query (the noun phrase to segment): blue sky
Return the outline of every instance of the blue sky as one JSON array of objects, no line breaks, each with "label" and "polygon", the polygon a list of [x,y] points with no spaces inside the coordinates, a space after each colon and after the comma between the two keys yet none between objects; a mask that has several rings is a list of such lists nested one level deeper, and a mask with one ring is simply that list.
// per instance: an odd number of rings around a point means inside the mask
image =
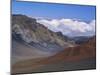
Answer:
[{"label": "blue sky", "polygon": [[12,14],[21,14],[26,15],[32,17],[41,17],[41,19],[37,19],[37,21],[45,26],[49,29],[55,32],[61,31],[59,32],[61,32],[65,35],[74,36],[86,36],[95,35],[96,13],[96,8],[95,6],[83,5],[64,4],[48,3],[31,2],[25,2],[17,1],[13,0],[12,5]]},{"label": "blue sky", "polygon": [[57,4],[43,3],[29,2],[21,2],[17,1],[17,2],[13,0],[12,7],[12,13],[15,14],[23,14],[34,17],[39,17],[50,18],[54,19],[55,18],[59,19],[62,18],[79,19],[80,19],[87,22],[92,20],[95,19],[95,12],[96,14],[95,10],[96,10],[95,6],[89,6],[79,5],[65,4]]}]

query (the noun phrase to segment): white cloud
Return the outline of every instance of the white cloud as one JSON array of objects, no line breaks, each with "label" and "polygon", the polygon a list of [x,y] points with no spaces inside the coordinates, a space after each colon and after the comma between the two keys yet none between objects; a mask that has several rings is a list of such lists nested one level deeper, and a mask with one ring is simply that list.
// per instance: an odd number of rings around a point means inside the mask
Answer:
[{"label": "white cloud", "polygon": [[64,19],[39,19],[36,21],[42,24],[48,28],[49,29],[56,32],[60,31],[64,34],[66,35],[69,34],[74,33],[78,33],[74,35],[78,35],[83,34],[89,35],[90,33],[94,33],[95,31],[95,20],[93,20],[89,23],[87,23],[83,21],[70,19],[66,19],[62,18]]},{"label": "white cloud", "polygon": [[94,20],[93,19],[90,23],[90,25],[93,31],[95,32],[95,27],[96,21]]}]

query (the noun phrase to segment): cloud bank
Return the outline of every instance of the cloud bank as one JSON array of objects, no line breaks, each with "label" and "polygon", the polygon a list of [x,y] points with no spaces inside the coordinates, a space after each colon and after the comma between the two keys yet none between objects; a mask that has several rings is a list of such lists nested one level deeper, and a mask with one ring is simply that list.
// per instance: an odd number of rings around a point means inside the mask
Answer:
[{"label": "cloud bank", "polygon": [[83,21],[70,19],[64,19],[66,18],[60,19],[46,19],[40,18],[42,19],[39,19],[36,21],[42,24],[48,28],[49,29],[55,32],[59,32],[59,31],[63,33],[64,35],[75,36],[82,36],[95,35],[95,20],[93,20],[88,23]]}]

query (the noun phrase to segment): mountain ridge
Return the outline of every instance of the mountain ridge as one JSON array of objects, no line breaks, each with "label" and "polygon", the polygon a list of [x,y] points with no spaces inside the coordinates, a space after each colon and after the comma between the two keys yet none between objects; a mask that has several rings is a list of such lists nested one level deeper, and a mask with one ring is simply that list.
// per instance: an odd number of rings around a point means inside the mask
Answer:
[{"label": "mountain ridge", "polygon": [[11,60],[13,61],[14,58],[16,58],[16,60],[22,58],[21,60],[24,58],[22,57],[31,58],[41,58],[42,56],[47,57],[55,54],[67,47],[72,47],[76,45],[70,41],[66,41],[61,33],[57,32],[59,33],[56,33],[51,31],[47,28],[41,24],[36,21],[36,19],[29,17],[28,17],[24,15],[19,14],[17,15],[12,15],[12,52],[13,56],[11,57],[15,57]]}]

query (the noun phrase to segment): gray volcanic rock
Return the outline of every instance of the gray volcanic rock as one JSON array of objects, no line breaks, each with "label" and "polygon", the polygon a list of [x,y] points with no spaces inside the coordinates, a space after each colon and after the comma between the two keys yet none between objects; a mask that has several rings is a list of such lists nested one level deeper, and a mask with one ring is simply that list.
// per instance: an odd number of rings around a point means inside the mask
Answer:
[{"label": "gray volcanic rock", "polygon": [[30,44],[31,45],[38,44],[36,45],[41,45],[43,47],[47,47],[49,50],[49,45],[51,49],[53,46],[54,44],[55,46],[54,45],[55,49],[57,45],[58,49],[61,48],[69,46],[67,47],[72,46],[73,46],[73,44],[66,41],[65,41],[64,37],[60,32],[58,33],[53,32],[48,29],[41,24],[36,22],[36,19],[30,18],[24,15],[13,15],[12,18],[12,34],[14,37],[15,39],[17,34],[17,37],[19,34],[20,38],[21,39],[25,42]]},{"label": "gray volcanic rock", "polygon": [[28,56],[30,57],[28,58],[46,56],[44,57],[52,55],[64,49],[64,48],[71,47],[72,47],[76,44],[71,43],[73,42],[67,41],[65,40],[63,35],[62,34],[58,32],[59,33],[56,33],[52,31],[51,31],[43,25],[37,22],[36,19],[28,17],[24,15],[12,15],[12,40],[13,38],[12,42],[15,42],[12,45],[12,50],[13,54],[12,52],[13,56],[11,57],[17,57],[15,58],[19,57],[19,58],[23,57],[27,58]]}]

